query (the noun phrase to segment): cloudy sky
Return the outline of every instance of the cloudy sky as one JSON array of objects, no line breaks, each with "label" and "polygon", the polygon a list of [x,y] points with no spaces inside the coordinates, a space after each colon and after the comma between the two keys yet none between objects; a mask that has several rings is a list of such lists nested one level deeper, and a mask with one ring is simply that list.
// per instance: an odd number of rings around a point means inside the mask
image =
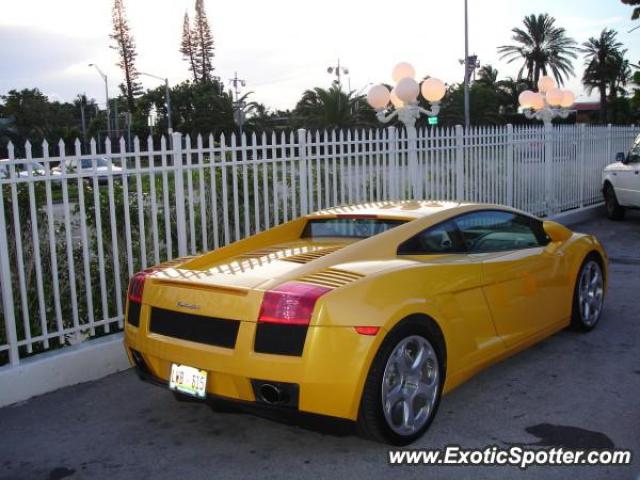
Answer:
[{"label": "cloudy sky", "polygon": [[[339,59],[352,72],[346,81],[354,90],[365,89],[369,82],[390,81],[390,70],[399,60],[413,63],[419,76],[428,75],[439,77],[447,82],[459,82],[464,72],[458,62],[464,51],[463,0],[410,0],[391,2],[372,0],[325,0],[321,2],[240,0],[231,1],[205,0],[216,43],[215,71],[225,82],[237,72],[247,83],[246,90],[254,92],[253,98],[271,107],[292,108],[305,88],[328,85],[332,79],[325,70]],[[96,63],[108,74],[111,91],[115,92],[121,78],[109,40],[112,0],[21,0],[5,4],[0,19],[0,95],[11,89],[37,87],[52,98],[69,100],[82,91],[104,104],[103,84],[98,74],[86,65]],[[499,60],[496,47],[510,42],[510,31],[526,14],[549,12],[579,43],[597,34],[605,27],[616,29],[633,63],[640,61],[640,29],[627,33],[634,25],[629,19],[632,10],[617,0],[469,0],[470,26],[470,53],[477,53],[482,64],[490,63],[499,69],[500,76],[515,75],[519,67]],[[184,11],[192,12],[194,0],[126,0],[129,20],[138,46],[138,70],[168,77],[172,84],[188,78],[187,66],[178,51]],[[583,93],[578,77],[567,84],[579,94]],[[143,77],[144,87],[155,87],[159,81]],[[575,62],[576,71],[581,74],[583,61],[581,57]]]}]

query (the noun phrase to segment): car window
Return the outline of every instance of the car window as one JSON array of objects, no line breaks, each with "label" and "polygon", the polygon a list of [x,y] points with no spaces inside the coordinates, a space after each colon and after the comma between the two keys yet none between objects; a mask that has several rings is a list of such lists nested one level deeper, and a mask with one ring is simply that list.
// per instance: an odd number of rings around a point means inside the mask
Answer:
[{"label": "car window", "polygon": [[454,221],[450,220],[429,228],[423,231],[401,244],[398,249],[398,255],[404,255],[443,254],[460,253],[464,253],[466,249],[459,231]]},{"label": "car window", "polygon": [[549,241],[540,221],[527,216],[509,212],[499,211],[482,211],[462,215],[454,220],[470,253],[479,253],[494,252],[532,248],[546,245]]},{"label": "car window", "polygon": [[636,140],[634,144],[629,152],[629,161],[634,163],[636,162],[640,162],[640,135]]},{"label": "car window", "polygon": [[329,219],[312,219],[308,221],[301,236],[303,238],[342,237],[367,238],[379,234],[406,222],[403,220],[397,220],[370,218],[333,218]]}]

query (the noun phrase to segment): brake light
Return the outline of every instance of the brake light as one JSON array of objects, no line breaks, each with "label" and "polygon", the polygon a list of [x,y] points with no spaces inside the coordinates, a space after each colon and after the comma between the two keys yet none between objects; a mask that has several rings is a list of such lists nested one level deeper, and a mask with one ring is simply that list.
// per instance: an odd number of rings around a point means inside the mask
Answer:
[{"label": "brake light", "polygon": [[257,322],[296,325],[309,325],[315,304],[319,297],[331,290],[330,288],[298,282],[287,282],[272,290],[265,292]]},{"label": "brake light", "polygon": [[131,278],[129,283],[128,290],[128,300],[138,303],[142,303],[142,299],[144,287],[145,280],[149,273],[145,272],[138,272]]},{"label": "brake light", "polygon": [[354,327],[357,333],[361,335],[374,336],[377,334],[380,328],[379,327],[369,326],[357,326],[355,327]]}]

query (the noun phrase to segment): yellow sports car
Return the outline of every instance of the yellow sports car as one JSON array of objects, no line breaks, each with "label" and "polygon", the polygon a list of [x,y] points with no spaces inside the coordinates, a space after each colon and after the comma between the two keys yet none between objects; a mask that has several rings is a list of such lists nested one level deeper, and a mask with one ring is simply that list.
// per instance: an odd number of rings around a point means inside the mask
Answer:
[{"label": "yellow sports car", "polygon": [[403,201],[338,207],[310,214],[208,253],[163,264],[135,275],[129,284],[125,333],[126,352],[141,378],[167,386],[179,397],[232,401],[236,405],[321,419],[332,417],[356,426],[360,434],[397,445],[408,444],[423,434],[435,416],[442,395],[487,366],[570,325],[579,330],[590,331],[601,317],[607,277],[607,255],[597,239],[501,205]]}]

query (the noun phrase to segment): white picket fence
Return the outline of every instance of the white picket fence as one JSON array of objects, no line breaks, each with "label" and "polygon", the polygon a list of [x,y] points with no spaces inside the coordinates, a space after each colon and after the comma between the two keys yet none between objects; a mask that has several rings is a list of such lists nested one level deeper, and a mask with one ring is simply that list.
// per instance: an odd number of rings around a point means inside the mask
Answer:
[{"label": "white picket fence", "polygon": [[[600,203],[600,177],[602,168],[619,151],[626,151],[638,130],[634,127],[568,125],[546,130],[542,127],[480,127],[465,131],[460,127],[419,130],[416,147],[409,145],[401,129],[316,132],[300,131],[280,134],[191,139],[178,133],[142,150],[138,138],[128,152],[123,139],[113,145],[107,141],[104,154],[99,154],[94,141],[86,153],[78,140],[70,149],[61,142],[53,150],[44,144],[37,158],[30,144],[25,145],[25,155],[16,159],[14,145],[8,145],[9,159],[0,161],[0,230],[0,274],[3,320],[0,324],[0,365],[17,366],[23,357],[122,329],[126,281],[134,272],[169,259],[213,249],[317,209],[346,204],[411,198],[417,190],[424,199],[460,200],[506,204],[543,216]],[[95,168],[100,158],[108,158],[113,166],[105,173]],[[90,169],[75,169],[69,166],[81,160],[90,162]],[[410,149],[417,149],[417,165],[408,165]]]}]

